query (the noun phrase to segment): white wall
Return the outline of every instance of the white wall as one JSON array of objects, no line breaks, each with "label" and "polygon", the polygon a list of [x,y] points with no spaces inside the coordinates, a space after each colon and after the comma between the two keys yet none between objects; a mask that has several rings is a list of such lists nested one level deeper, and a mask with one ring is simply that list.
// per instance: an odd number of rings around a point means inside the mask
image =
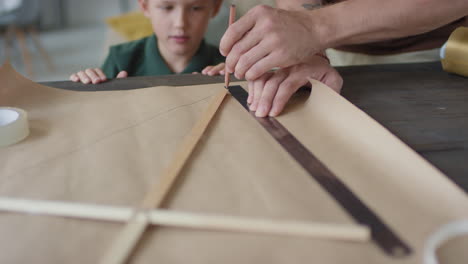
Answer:
[{"label": "white wall", "polygon": [[[126,4],[131,10],[138,9],[137,0],[42,0],[45,1],[63,1],[68,4],[67,11],[69,24],[73,26],[78,25],[102,23],[106,17],[112,16],[120,14],[123,10],[121,10],[121,1],[126,1]],[[274,5],[274,0],[224,0],[222,4],[226,7],[233,3],[235,3],[238,7],[238,14],[241,15],[245,13],[250,8],[258,4],[263,4]],[[226,13],[222,12],[221,11],[220,18]]]},{"label": "white wall", "polygon": [[117,15],[121,13],[119,2],[119,0],[65,0],[67,4],[66,10],[68,22],[69,26],[86,25],[101,23],[104,23],[104,19],[107,17]]},{"label": "white wall", "polygon": [[[138,9],[137,4],[137,0],[42,0],[41,10],[42,14],[41,21],[43,28],[59,28],[65,26],[60,24],[60,4],[63,5],[64,9],[65,20],[68,26],[74,27],[82,25],[95,25],[100,23],[104,23],[104,18],[117,15],[123,12],[122,7],[126,6],[131,10]],[[257,4],[272,4],[275,0],[224,0],[223,4],[226,9],[232,2],[238,5],[238,15],[245,13],[248,9]],[[226,14],[224,9],[221,13],[218,20],[224,19]]]},{"label": "white wall", "polygon": [[[74,27],[82,25],[95,25],[100,23],[104,23],[104,19],[107,17],[117,15],[121,13],[121,0],[41,0],[41,27],[44,29],[48,29],[70,27]],[[125,0],[130,4],[131,2],[135,2],[138,0]],[[64,22],[67,24],[62,24]]]},{"label": "white wall", "polygon": [[[72,27],[104,24],[105,18],[117,15],[128,10],[122,10],[122,1],[126,1],[125,5],[131,10],[138,10],[137,0],[42,0],[42,16],[41,21],[43,28],[49,28]],[[207,42],[217,45],[226,28],[229,14],[229,5],[233,2],[238,5],[238,16],[246,12],[248,9],[257,4],[271,4],[274,0],[224,0],[222,8],[219,15],[213,19],[209,26],[206,36]],[[59,15],[60,7],[59,3],[63,4],[66,25],[60,25],[60,20]]]}]

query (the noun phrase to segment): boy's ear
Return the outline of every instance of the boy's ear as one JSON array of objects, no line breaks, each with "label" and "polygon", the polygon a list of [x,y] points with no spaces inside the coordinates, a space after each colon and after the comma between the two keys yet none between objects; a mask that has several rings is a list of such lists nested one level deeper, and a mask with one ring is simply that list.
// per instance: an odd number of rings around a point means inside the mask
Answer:
[{"label": "boy's ear", "polygon": [[214,2],[214,10],[213,8],[214,12],[212,14],[212,18],[216,16],[218,14],[222,4],[223,0],[213,0]]},{"label": "boy's ear", "polygon": [[138,2],[140,9],[145,16],[148,17],[150,16],[148,10],[148,0],[138,0]]}]

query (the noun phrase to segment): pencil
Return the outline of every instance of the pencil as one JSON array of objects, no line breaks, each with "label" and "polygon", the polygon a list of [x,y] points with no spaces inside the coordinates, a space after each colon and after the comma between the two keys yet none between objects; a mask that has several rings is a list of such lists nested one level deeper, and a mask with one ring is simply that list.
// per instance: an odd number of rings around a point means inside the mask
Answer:
[{"label": "pencil", "polygon": [[[230,7],[229,25],[229,26],[233,24],[235,20],[236,12],[236,7],[233,3]],[[230,79],[230,75],[225,65],[225,88],[227,89],[229,86]]]}]

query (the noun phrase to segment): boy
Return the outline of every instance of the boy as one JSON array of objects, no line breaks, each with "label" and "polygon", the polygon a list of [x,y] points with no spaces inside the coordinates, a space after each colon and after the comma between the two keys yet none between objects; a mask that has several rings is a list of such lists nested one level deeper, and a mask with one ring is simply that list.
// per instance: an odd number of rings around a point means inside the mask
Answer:
[{"label": "boy", "polygon": [[218,48],[205,43],[203,39],[209,20],[219,12],[222,0],[138,0],[139,5],[145,16],[150,19],[155,35],[135,41],[114,46],[110,48],[109,54],[101,69],[88,69],[71,75],[69,79],[75,82],[91,83],[95,84],[105,81],[109,78],[124,78],[128,76],[142,76],[200,72],[211,75],[221,73],[224,68],[224,58],[220,55]]}]

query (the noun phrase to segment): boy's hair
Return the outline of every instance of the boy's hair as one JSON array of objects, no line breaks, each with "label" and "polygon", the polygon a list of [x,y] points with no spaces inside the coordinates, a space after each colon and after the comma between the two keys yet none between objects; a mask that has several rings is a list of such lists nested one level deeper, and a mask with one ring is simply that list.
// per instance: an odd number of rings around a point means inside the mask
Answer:
[{"label": "boy's hair", "polygon": [[[223,0],[213,0],[214,2],[221,1]],[[148,2],[150,0],[144,0],[144,2]]]},{"label": "boy's hair", "polygon": [[[217,2],[221,2],[224,0],[212,0],[216,3]],[[142,0],[146,3],[150,0]],[[219,9],[218,10],[219,12]]]}]

